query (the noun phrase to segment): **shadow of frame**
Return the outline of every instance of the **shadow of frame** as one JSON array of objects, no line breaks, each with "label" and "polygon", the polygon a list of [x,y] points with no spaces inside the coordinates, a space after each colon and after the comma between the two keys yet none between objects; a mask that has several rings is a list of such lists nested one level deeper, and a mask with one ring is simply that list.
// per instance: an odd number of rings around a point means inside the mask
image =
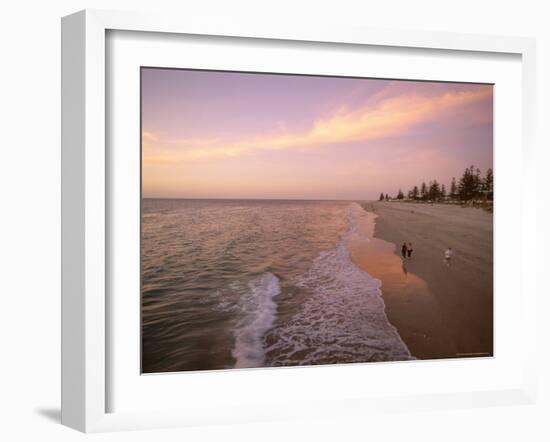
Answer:
[{"label": "shadow of frame", "polygon": [[56,423],[61,423],[61,410],[58,408],[37,408],[39,409],[35,409],[36,414],[37,414],[50,421]]}]

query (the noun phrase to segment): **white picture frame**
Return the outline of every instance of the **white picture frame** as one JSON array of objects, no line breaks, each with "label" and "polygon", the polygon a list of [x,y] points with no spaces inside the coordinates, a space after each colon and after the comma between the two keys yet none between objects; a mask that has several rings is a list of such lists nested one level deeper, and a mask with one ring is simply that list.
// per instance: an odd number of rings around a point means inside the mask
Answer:
[{"label": "white picture frame", "polygon": [[346,398],[312,401],[308,409],[288,404],[287,410],[278,406],[262,409],[249,404],[236,408],[241,415],[210,414],[200,411],[192,415],[184,411],[132,412],[108,412],[108,394],[111,387],[107,370],[112,356],[107,338],[110,314],[106,291],[108,258],[107,245],[110,240],[106,220],[109,215],[109,194],[107,167],[106,120],[108,116],[106,72],[107,55],[106,36],[108,31],[139,31],[172,34],[268,39],[287,42],[338,43],[344,45],[435,49],[445,51],[469,51],[482,55],[486,53],[514,54],[521,57],[522,95],[521,148],[524,177],[534,169],[535,41],[527,38],[365,29],[336,26],[326,27],[313,24],[298,28],[278,23],[270,28],[253,24],[212,23],[188,17],[161,17],[148,14],[87,10],[63,18],[62,23],[62,362],[62,424],[87,432],[204,424],[211,422],[237,422],[283,418],[367,413],[376,410],[390,411],[532,403],[536,395],[534,359],[528,354],[534,354],[536,303],[535,270],[527,265],[527,256],[534,253],[535,193],[521,190],[521,281],[522,320],[526,335],[534,338],[525,342],[523,383],[513,388],[486,390],[478,389],[463,393],[431,393],[426,395]]}]

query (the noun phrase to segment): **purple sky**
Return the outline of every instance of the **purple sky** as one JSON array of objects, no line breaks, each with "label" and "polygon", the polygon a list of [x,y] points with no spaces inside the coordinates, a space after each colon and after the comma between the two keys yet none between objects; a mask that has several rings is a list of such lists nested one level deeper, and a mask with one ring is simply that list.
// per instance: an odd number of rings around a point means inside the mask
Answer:
[{"label": "purple sky", "polygon": [[447,185],[453,176],[459,177],[465,168],[472,163],[483,171],[492,166],[493,88],[488,85],[341,78],[156,69],[144,68],[142,74],[143,196],[149,197],[216,198],[374,199],[382,192],[394,195],[400,187],[406,192],[415,184],[435,179]]}]

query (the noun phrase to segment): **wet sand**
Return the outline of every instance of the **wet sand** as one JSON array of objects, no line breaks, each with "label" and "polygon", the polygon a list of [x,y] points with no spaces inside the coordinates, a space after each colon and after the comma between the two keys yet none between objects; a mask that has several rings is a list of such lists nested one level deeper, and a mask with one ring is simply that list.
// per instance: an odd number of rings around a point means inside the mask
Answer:
[{"label": "wet sand", "polygon": [[[413,355],[419,359],[493,356],[493,215],[480,209],[435,204],[389,203],[363,203],[365,209],[377,215],[373,241],[370,248],[359,247],[351,251],[354,262],[369,273],[382,281],[382,289],[388,319],[396,328]],[[411,259],[402,260],[401,255],[401,244],[405,241],[412,242],[414,251]],[[443,260],[444,251],[450,246],[455,251],[449,267]]]}]

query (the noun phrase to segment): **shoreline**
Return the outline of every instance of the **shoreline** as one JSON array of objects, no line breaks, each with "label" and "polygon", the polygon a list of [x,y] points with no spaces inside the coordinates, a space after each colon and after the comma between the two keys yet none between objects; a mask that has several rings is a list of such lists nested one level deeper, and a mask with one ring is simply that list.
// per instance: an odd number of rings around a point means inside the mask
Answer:
[{"label": "shoreline", "polygon": [[[381,289],[388,319],[396,329],[414,357],[418,359],[434,359],[482,356],[493,356],[493,299],[492,214],[480,209],[441,205],[423,205],[402,203],[398,205],[383,202],[361,203],[364,210],[376,214],[373,242],[370,252],[356,252],[353,257],[356,264],[382,282]],[[400,245],[405,241],[412,241],[414,250],[411,259],[403,259],[400,254]],[[449,267],[443,261],[443,251],[450,246],[455,252]]]}]

